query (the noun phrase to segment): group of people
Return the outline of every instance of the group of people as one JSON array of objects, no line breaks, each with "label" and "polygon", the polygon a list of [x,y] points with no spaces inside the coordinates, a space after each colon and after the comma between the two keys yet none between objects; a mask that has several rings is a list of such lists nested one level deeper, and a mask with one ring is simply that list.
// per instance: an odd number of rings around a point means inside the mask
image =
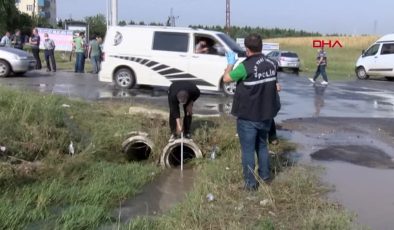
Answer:
[{"label": "group of people", "polygon": [[[6,32],[4,36],[0,40],[0,46],[6,47],[10,47],[23,50],[24,46],[29,46],[36,61],[35,69],[39,70],[42,69],[42,64],[40,56],[40,45],[42,42],[44,49],[44,54],[47,72],[56,72],[56,67],[55,50],[56,46],[55,41],[51,39],[47,33],[44,34],[44,40],[42,41],[37,28],[34,28],[30,37],[26,36],[22,36],[21,32],[18,28],[13,35],[9,32]],[[96,74],[100,71],[102,38],[99,36],[94,36],[87,44],[83,33],[77,33],[73,41],[73,49],[76,53],[75,72],[84,73],[85,61],[86,57],[91,60],[93,70],[92,73]]]},{"label": "group of people", "polygon": [[[0,41],[0,45],[6,47],[10,47],[18,49],[23,50],[24,46],[29,46],[34,57],[36,61],[35,69],[41,69],[42,65],[40,55],[40,49],[39,49],[41,42],[41,38],[38,32],[38,28],[34,28],[30,37],[27,36],[23,37],[20,30],[18,28],[12,36],[10,32],[8,32],[2,37]],[[54,52],[55,48],[55,44],[53,40],[49,38],[48,34],[45,32],[43,41],[44,49],[45,59],[47,67],[47,71],[56,71],[56,64]]]},{"label": "group of people", "polygon": [[84,73],[85,61],[86,58],[90,59],[93,68],[92,73],[97,74],[100,70],[101,56],[102,50],[101,45],[102,47],[102,39],[100,36],[94,35],[87,45],[84,34],[85,33],[76,33],[73,42],[73,50],[75,51],[76,57],[74,72],[79,73]]},{"label": "group of people", "polygon": [[21,35],[21,32],[18,28],[13,36],[11,33],[7,31],[3,37],[1,38],[0,43],[1,46],[17,48],[18,49],[23,49],[23,45],[25,41]]}]

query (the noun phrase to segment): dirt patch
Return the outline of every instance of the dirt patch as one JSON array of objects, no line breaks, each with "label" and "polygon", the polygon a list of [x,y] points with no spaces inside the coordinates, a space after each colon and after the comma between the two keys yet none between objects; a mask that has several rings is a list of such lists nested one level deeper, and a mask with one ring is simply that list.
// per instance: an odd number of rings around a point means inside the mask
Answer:
[{"label": "dirt patch", "polygon": [[360,146],[351,145],[347,146],[331,146],[327,148],[319,150],[311,155],[312,159],[316,160],[325,161],[340,161],[347,162],[353,164],[372,168],[389,169],[394,169],[394,163],[392,158],[387,154],[380,150],[370,146]]}]

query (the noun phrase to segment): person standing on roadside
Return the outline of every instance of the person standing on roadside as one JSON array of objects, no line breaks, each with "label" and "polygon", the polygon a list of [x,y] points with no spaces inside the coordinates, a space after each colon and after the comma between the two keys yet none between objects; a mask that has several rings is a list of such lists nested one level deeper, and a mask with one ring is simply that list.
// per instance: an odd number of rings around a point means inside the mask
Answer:
[{"label": "person standing on roadside", "polygon": [[5,36],[1,38],[1,41],[0,42],[1,46],[8,47],[12,47],[11,38],[10,38],[11,36],[10,32],[6,32]]},{"label": "person standing on roadside", "polygon": [[23,48],[23,41],[24,43],[22,36],[21,37],[21,32],[18,28],[15,32],[15,34],[12,38],[12,45],[14,48],[22,50]]},{"label": "person standing on roadside", "polygon": [[[182,132],[185,134],[185,138],[191,138],[191,127],[193,110],[193,106],[194,102],[198,99],[200,95],[200,91],[194,83],[187,81],[175,81],[169,88],[168,94],[169,108],[170,108],[169,123],[171,131],[171,136],[169,142],[171,142],[178,138]],[[183,124],[181,124],[181,119],[179,105],[183,105],[184,115]]]},{"label": "person standing on roadside", "polygon": [[244,189],[248,191],[254,191],[258,189],[259,183],[255,176],[255,153],[257,153],[258,167],[258,175],[263,182],[269,183],[271,179],[270,170],[270,164],[267,143],[268,134],[273,119],[277,114],[280,108],[280,101],[277,89],[277,77],[276,64],[261,53],[262,49],[262,39],[260,35],[256,34],[251,34],[245,38],[246,56],[246,60],[241,63],[233,70],[236,60],[235,53],[231,52],[226,53],[227,60],[228,64],[225,70],[223,81],[228,82],[237,81],[237,89],[235,93],[232,110],[232,114],[237,117],[237,131],[241,145],[244,182],[245,182]]},{"label": "person standing on roadside", "polygon": [[310,78],[308,79],[313,83],[315,83],[316,80],[320,74],[321,74],[323,78],[322,85],[326,85],[328,84],[328,80],[326,72],[327,60],[327,54],[324,50],[324,47],[322,47],[318,52],[316,60],[317,60],[317,69],[313,78],[314,79]]},{"label": "person standing on roadside", "polygon": [[73,41],[73,45],[75,50],[76,56],[75,69],[75,73],[83,73],[84,71],[84,66],[83,64],[85,60],[84,47],[84,42],[82,36],[80,36],[80,33],[76,33],[76,36]]},{"label": "person standing on roadside", "polygon": [[99,72],[100,68],[100,54],[101,56],[100,47],[98,41],[98,36],[94,36],[92,40],[90,41],[88,51],[88,57],[91,61],[93,70],[92,74],[96,74]]},{"label": "person standing on roadside", "polygon": [[36,61],[36,69],[41,69],[42,67],[41,60],[39,55],[40,49],[39,51],[40,41],[40,37],[38,33],[38,29],[36,28],[34,28],[32,32],[32,36],[30,38],[30,42],[29,42],[31,46],[33,55]]},{"label": "person standing on roadside", "polygon": [[55,48],[55,44],[53,40],[49,38],[48,34],[46,32],[44,35],[44,39],[45,57],[47,68],[47,72],[54,71],[52,72],[56,72],[56,63],[54,53]]}]

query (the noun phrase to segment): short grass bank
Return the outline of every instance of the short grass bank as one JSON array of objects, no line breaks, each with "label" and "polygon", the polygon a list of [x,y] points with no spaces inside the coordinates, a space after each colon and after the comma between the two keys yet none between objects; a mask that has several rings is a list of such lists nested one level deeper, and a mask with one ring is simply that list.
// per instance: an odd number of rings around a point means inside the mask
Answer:
[{"label": "short grass bank", "polygon": [[276,42],[280,44],[280,50],[294,51],[298,54],[301,60],[301,71],[307,75],[312,77],[316,69],[316,60],[317,48],[313,48],[313,41],[316,40],[332,41],[333,46],[335,41],[339,41],[343,47],[341,49],[337,44],[335,47],[331,48],[326,47],[326,51],[328,56],[328,64],[327,71],[328,75],[331,80],[351,80],[356,78],[355,71],[355,65],[358,57],[360,56],[363,49],[367,49],[372,43],[379,38],[375,36],[343,36],[339,37],[311,37],[287,38],[267,39],[266,42]]}]

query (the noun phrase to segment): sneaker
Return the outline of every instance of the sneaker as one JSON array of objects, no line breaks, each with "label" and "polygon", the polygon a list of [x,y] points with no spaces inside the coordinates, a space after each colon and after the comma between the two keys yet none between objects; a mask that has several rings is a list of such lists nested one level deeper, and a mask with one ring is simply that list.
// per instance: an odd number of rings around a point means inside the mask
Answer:
[{"label": "sneaker", "polygon": [[307,78],[313,83],[315,83],[315,80],[312,78]]},{"label": "sneaker", "polygon": [[326,81],[322,81],[321,84],[324,85],[328,85],[328,82]]}]

